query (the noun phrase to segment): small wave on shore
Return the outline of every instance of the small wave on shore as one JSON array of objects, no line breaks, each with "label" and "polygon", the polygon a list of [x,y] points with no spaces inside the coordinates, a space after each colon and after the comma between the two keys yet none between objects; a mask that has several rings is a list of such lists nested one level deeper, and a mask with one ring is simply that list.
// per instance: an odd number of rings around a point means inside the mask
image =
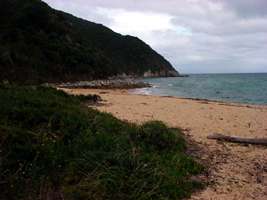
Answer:
[{"label": "small wave on shore", "polygon": [[267,73],[260,73],[256,74],[204,74],[190,75],[190,77],[183,78],[179,77],[173,78],[161,78],[145,79],[146,82],[153,86],[149,88],[139,89],[134,91],[134,93],[152,95],[150,94],[161,96],[174,96],[178,97],[200,99],[204,99],[237,103],[260,104],[267,104]]},{"label": "small wave on shore", "polygon": [[136,89],[132,89],[131,88],[130,93],[135,94],[147,95],[151,95],[152,93],[151,88],[138,88]]}]

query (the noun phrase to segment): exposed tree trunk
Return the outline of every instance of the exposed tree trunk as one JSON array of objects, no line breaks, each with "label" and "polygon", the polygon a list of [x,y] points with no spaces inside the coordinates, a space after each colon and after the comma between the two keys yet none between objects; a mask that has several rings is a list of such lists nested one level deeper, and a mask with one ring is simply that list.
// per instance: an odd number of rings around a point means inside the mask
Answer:
[{"label": "exposed tree trunk", "polygon": [[222,135],[222,134],[215,133],[213,134],[208,136],[207,138],[210,139],[218,140],[227,142],[238,143],[245,144],[262,145],[267,146],[267,138],[244,138],[229,136]]}]

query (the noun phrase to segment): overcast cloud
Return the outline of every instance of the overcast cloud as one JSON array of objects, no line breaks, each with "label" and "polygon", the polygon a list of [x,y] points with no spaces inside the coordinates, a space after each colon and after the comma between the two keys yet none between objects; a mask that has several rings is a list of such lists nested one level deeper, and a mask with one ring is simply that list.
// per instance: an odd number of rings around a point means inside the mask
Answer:
[{"label": "overcast cloud", "polygon": [[57,9],[66,11],[76,16],[92,21],[106,25],[113,30],[122,34],[126,34],[136,36],[143,40],[165,57],[171,62],[176,69],[183,73],[201,73],[256,72],[267,72],[267,0],[162,0],[55,0],[44,0],[51,6]]}]

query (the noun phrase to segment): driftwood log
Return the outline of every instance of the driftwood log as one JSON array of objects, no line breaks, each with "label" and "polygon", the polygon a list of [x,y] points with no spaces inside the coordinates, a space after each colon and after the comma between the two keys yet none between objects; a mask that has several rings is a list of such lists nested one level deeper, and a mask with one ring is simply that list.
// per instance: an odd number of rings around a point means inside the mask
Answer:
[{"label": "driftwood log", "polygon": [[244,144],[261,145],[267,146],[267,138],[244,138],[232,136],[226,136],[221,134],[215,133],[211,135],[210,135],[206,138],[211,139],[227,142],[238,143]]}]

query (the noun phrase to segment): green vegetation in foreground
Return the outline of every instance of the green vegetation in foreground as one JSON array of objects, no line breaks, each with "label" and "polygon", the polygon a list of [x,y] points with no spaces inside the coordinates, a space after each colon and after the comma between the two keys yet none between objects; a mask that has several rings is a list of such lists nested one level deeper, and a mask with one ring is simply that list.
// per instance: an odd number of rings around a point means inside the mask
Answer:
[{"label": "green vegetation in foreground", "polygon": [[202,170],[201,166],[184,153],[186,146],[179,130],[167,128],[163,123],[155,121],[146,123],[140,126],[121,121],[108,114],[84,107],[83,101],[89,98],[71,96],[51,88],[37,87],[22,87],[0,86],[0,164],[1,175],[0,180],[1,188],[0,199],[16,200],[21,199],[62,199],[63,195],[65,200],[85,200],[90,199],[101,200],[112,199],[116,200],[139,199],[180,199],[184,197],[188,197],[193,190],[201,186],[198,182],[190,181],[190,176],[199,174]]}]

